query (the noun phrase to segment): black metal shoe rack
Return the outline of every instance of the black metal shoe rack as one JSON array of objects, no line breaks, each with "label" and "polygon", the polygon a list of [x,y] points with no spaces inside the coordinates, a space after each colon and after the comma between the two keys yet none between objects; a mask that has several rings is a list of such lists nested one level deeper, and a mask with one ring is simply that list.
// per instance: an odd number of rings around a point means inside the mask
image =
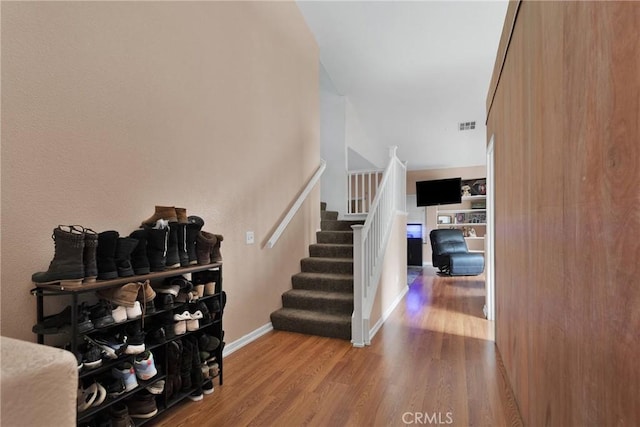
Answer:
[{"label": "black metal shoe rack", "polygon": [[[99,406],[90,408],[77,414],[77,425],[89,423],[99,412],[108,411],[110,406],[129,397],[161,380],[167,380],[168,364],[167,347],[170,342],[193,334],[197,337],[203,333],[214,336],[220,340],[220,345],[214,352],[219,368],[218,383],[223,385],[223,366],[224,332],[222,322],[224,306],[222,291],[222,262],[173,269],[148,274],[101,281],[72,288],[65,288],[56,284],[40,285],[30,291],[37,298],[37,323],[43,322],[45,297],[56,296],[71,297],[71,327],[61,329],[56,335],[66,334],[72,351],[76,352],[83,340],[83,335],[90,335],[94,333],[105,332],[112,328],[119,327],[131,322],[141,322],[140,318],[95,329],[79,335],[77,313],[81,300],[89,299],[98,290],[121,286],[128,283],[150,281],[151,285],[162,283],[165,278],[191,273],[194,281],[199,274],[207,275],[207,280],[216,282],[214,294],[198,298],[211,308],[214,298],[218,300],[220,312],[211,312],[213,322],[201,325],[199,329],[169,338],[161,342],[145,342],[146,349],[152,351],[158,374],[148,381],[138,380],[138,387],[113,398],[109,397]],[[186,398],[196,389],[179,391],[168,398],[166,386],[164,392],[156,397],[158,413],[151,418],[134,420],[137,427],[151,420]],[[110,371],[114,367],[124,362],[133,363],[135,355],[124,355],[115,360],[103,359],[102,366],[90,370],[84,369],[78,373],[80,380],[92,378]],[[187,303],[176,303],[169,307],[156,308],[153,312],[144,313],[144,325],[153,325],[153,318],[167,312],[172,313],[174,309],[186,307]],[[52,335],[37,334],[37,342],[45,345],[45,338]]]}]

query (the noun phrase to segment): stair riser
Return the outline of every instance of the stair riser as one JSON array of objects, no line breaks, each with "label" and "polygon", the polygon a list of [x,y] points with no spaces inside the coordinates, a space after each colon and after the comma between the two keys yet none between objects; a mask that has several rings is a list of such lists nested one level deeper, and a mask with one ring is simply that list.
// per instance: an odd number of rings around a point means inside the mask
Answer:
[{"label": "stair riser", "polygon": [[302,272],[321,273],[346,274],[353,274],[353,262],[330,261],[322,260],[315,258],[309,258],[301,260],[301,268]]},{"label": "stair riser", "polygon": [[316,279],[307,278],[301,275],[294,275],[292,278],[292,288],[296,289],[317,290],[321,291],[338,292],[353,293],[353,278],[348,280],[342,279],[332,279],[328,278]]},{"label": "stair riser", "polygon": [[348,244],[353,244],[353,232],[335,231],[320,231],[316,233],[317,243],[325,243]]},{"label": "stair riser", "polygon": [[330,313],[351,315],[353,311],[353,301],[338,300],[334,299],[314,298],[307,298],[286,293],[282,295],[283,307],[315,311],[320,311],[324,313]]},{"label": "stair riser", "polygon": [[321,230],[326,231],[352,231],[352,225],[361,225],[365,222],[361,221],[349,221],[343,220],[339,221],[329,220],[321,220]]},{"label": "stair riser", "polygon": [[338,212],[334,211],[322,211],[321,214],[321,220],[337,220],[338,218]]},{"label": "stair riser", "polygon": [[314,245],[310,245],[309,248],[310,257],[342,258],[353,258],[353,246],[334,246]]},{"label": "stair riser", "polygon": [[330,324],[326,322],[316,322],[302,319],[290,318],[284,318],[273,313],[271,319],[274,329],[313,335],[350,340],[351,338],[351,325],[349,324],[340,323]]}]

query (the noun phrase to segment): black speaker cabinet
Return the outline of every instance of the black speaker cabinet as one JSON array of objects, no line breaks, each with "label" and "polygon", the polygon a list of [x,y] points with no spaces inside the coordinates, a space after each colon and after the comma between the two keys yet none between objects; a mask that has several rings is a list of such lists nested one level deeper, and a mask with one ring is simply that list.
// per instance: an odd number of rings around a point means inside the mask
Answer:
[{"label": "black speaker cabinet", "polygon": [[422,239],[420,238],[407,238],[407,259],[408,265],[413,266],[423,266]]}]

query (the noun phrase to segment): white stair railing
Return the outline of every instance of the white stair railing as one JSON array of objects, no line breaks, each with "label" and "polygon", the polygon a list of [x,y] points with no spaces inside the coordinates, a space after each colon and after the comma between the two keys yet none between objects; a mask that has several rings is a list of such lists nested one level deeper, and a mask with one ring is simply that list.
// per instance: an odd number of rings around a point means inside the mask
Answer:
[{"label": "white stair railing", "polygon": [[377,193],[384,170],[366,170],[348,171],[347,188],[347,215],[362,214],[367,214]]},{"label": "white stair railing", "polygon": [[271,236],[267,243],[267,248],[273,248],[280,237],[288,225],[319,180],[326,168],[326,161],[322,158],[320,164],[314,174],[309,180],[306,185],[297,198],[292,206]]},{"label": "white stair railing", "polygon": [[406,212],[406,165],[398,159],[396,153],[398,147],[391,147],[389,151],[390,158],[389,163],[384,172],[364,225],[353,225],[354,235],[354,311],[352,317],[352,344],[356,347],[362,347],[370,344],[370,328],[369,324],[371,312],[380,279],[384,256],[396,212]]}]

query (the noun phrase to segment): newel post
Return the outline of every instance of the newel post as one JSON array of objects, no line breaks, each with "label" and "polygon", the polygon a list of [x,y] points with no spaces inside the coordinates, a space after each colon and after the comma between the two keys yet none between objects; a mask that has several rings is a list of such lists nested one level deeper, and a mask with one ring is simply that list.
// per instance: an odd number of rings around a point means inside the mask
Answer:
[{"label": "newel post", "polygon": [[364,265],[363,258],[363,252],[362,231],[363,225],[352,225],[353,232],[354,260],[354,309],[352,317],[352,333],[351,342],[354,347],[365,347],[364,335],[363,312]]}]

